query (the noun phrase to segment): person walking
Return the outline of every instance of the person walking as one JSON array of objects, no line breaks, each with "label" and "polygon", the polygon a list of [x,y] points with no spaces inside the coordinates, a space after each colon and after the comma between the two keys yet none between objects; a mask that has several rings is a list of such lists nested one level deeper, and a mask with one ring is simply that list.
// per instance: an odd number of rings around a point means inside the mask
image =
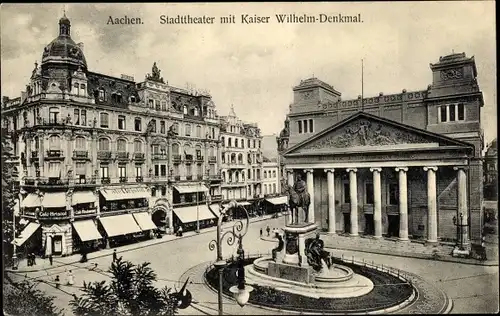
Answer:
[{"label": "person walking", "polygon": [[55,278],[55,285],[58,290],[60,287],[60,279],[58,274]]},{"label": "person walking", "polygon": [[260,237],[264,236],[263,235],[263,230],[261,226],[260,231]]},{"label": "person walking", "polygon": [[31,254],[32,258],[32,265],[36,265],[35,257],[36,259],[36,257],[34,253]]},{"label": "person walking", "polygon": [[29,266],[33,265],[30,263],[32,263],[31,258],[31,253],[28,253],[26,257],[27,259],[27,265]]},{"label": "person walking", "polygon": [[114,249],[113,254],[113,262],[116,262],[117,258],[117,254],[116,249]]},{"label": "person walking", "polygon": [[53,264],[53,255],[51,254],[49,254],[48,259],[49,257],[49,262],[52,267]]},{"label": "person walking", "polygon": [[74,276],[72,272],[72,270],[69,270],[67,274],[67,284],[70,285],[74,285]]},{"label": "person walking", "polygon": [[267,233],[268,238],[270,235],[270,228],[268,225],[266,229]]}]

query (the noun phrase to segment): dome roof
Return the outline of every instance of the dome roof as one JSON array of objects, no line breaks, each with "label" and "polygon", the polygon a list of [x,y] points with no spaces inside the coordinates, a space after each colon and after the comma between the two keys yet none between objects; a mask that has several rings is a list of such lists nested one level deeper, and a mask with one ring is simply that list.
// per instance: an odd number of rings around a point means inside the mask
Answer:
[{"label": "dome roof", "polygon": [[59,21],[59,36],[44,48],[44,51],[42,57],[42,65],[49,62],[65,62],[80,66],[86,69],[87,67],[86,61],[81,47],[72,40],[70,34],[70,20],[64,15]]}]

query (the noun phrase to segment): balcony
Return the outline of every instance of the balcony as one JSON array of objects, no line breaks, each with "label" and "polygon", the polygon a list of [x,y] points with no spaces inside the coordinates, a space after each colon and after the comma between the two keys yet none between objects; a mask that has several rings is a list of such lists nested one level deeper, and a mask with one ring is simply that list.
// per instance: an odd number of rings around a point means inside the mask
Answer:
[{"label": "balcony", "polygon": [[97,154],[97,159],[103,160],[107,160],[111,159],[112,155],[111,151],[98,151]]},{"label": "balcony", "polygon": [[104,184],[110,184],[111,182],[109,177],[104,177],[102,178],[101,179],[101,183]]},{"label": "balcony", "polygon": [[157,153],[153,153],[152,155],[152,159],[154,160],[167,159],[167,155],[165,154]]},{"label": "balcony", "polygon": [[89,155],[88,151],[78,150],[74,150],[73,153],[73,159],[82,159],[86,160],[89,159]]},{"label": "balcony", "polygon": [[209,179],[212,181],[221,181],[222,179],[221,175],[209,175]]},{"label": "balcony", "polygon": [[38,187],[44,187],[61,186],[65,186],[69,184],[69,179],[53,178],[38,178]]},{"label": "balcony", "polygon": [[173,163],[178,163],[176,164],[180,163],[181,159],[181,155],[173,155],[172,158]]},{"label": "balcony", "polygon": [[145,160],[145,156],[144,153],[141,153],[137,152],[135,153],[134,154],[133,159],[137,161],[141,161]]},{"label": "balcony", "polygon": [[180,181],[180,177],[181,178],[179,175],[175,175],[177,176],[174,176],[174,180],[176,181]]},{"label": "balcony", "polygon": [[63,155],[61,150],[47,150],[46,153],[46,159],[51,159],[53,158],[58,159],[62,158]]},{"label": "balcony", "polygon": [[196,159],[197,162],[203,162],[204,160],[204,156],[197,156]]},{"label": "balcony", "polygon": [[121,161],[128,160],[129,158],[129,152],[117,152],[116,155],[116,159]]},{"label": "balcony", "polygon": [[209,159],[209,163],[215,163],[217,159],[216,160],[216,156],[210,156]]},{"label": "balcony", "polygon": [[31,154],[31,159],[32,161],[40,159],[39,158],[39,152],[37,151],[32,151]]},{"label": "balcony", "polygon": [[186,180],[192,180],[193,178],[193,176],[192,175],[188,175],[187,177],[186,175]]},{"label": "balcony", "polygon": [[186,154],[185,157],[186,162],[192,162],[193,160],[193,155]]},{"label": "balcony", "polygon": [[144,181],[143,176],[137,176],[136,178],[136,182],[140,183]]},{"label": "balcony", "polygon": [[128,178],[126,177],[120,177],[119,179],[119,183],[124,183],[128,182]]}]

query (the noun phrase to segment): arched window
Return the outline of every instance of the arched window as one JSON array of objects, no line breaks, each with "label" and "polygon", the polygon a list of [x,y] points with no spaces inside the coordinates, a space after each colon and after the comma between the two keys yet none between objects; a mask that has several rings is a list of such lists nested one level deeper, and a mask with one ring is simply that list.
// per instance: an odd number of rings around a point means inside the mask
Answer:
[{"label": "arched window", "polygon": [[236,137],[235,141],[235,145],[233,146],[238,147],[238,140]]},{"label": "arched window", "polygon": [[80,84],[81,93],[79,93],[83,96],[87,95],[86,94],[86,85],[84,84]]},{"label": "arched window", "polygon": [[277,177],[276,170],[273,170],[273,178],[276,178]]},{"label": "arched window", "polygon": [[210,155],[211,157],[215,157],[216,156],[215,152],[215,148],[216,147],[212,146],[210,148]]},{"label": "arched window", "polygon": [[231,155],[231,163],[236,163],[236,155],[237,154],[233,153]]},{"label": "arched window", "polygon": [[174,132],[178,134],[179,132],[179,123],[175,122],[177,123],[175,123],[172,125],[173,127]]},{"label": "arched window", "polygon": [[73,92],[74,94],[79,95],[79,85],[78,83],[74,83],[74,87]]},{"label": "arched window", "polygon": [[134,143],[134,152],[139,153],[137,152],[142,152],[142,142],[139,140],[135,140]]},{"label": "arched window", "polygon": [[179,145],[175,143],[173,144],[172,145],[172,154],[175,155],[179,155]]},{"label": "arched window", "polygon": [[263,173],[264,178],[267,178],[267,172],[265,169]]},{"label": "arched window", "polygon": [[227,172],[223,171],[222,170],[221,175],[223,182],[228,182],[226,177],[226,173]]},{"label": "arched window", "polygon": [[188,109],[186,105],[184,105],[183,108],[183,114],[186,115],[188,114]]},{"label": "arched window", "polygon": [[232,139],[230,138],[228,138],[228,147],[232,147]]},{"label": "arched window", "polygon": [[190,124],[186,124],[185,127],[185,136],[190,136],[191,134],[191,126]]},{"label": "arched window", "polygon": [[101,151],[109,151],[109,140],[106,138],[100,138],[99,141],[98,149]]},{"label": "arched window", "polygon": [[38,151],[39,149],[40,143],[39,145],[39,140],[38,136],[35,136],[34,139],[35,151]]},{"label": "arched window", "polygon": [[238,163],[243,164],[243,154],[241,153],[239,154],[238,155]]},{"label": "arched window", "polygon": [[59,150],[60,148],[60,137],[56,135],[51,135],[49,139],[49,149],[52,150]]},{"label": "arched window", "polygon": [[120,139],[117,142],[117,151],[120,152],[126,152],[126,140]]},{"label": "arched window", "polygon": [[201,137],[201,126],[197,125],[199,126],[196,126],[196,137]]},{"label": "arched window", "polygon": [[222,146],[225,146],[225,137],[221,137],[221,140]]},{"label": "arched window", "polygon": [[191,148],[187,143],[185,146],[184,144],[183,151],[184,149],[184,154],[188,155],[191,154]]},{"label": "arched window", "polygon": [[77,150],[84,150],[86,149],[86,145],[85,143],[86,139],[83,137],[79,136],[75,138],[75,146]]},{"label": "arched window", "polygon": [[201,145],[196,145],[195,150],[195,152],[197,160],[202,160],[202,149]]}]

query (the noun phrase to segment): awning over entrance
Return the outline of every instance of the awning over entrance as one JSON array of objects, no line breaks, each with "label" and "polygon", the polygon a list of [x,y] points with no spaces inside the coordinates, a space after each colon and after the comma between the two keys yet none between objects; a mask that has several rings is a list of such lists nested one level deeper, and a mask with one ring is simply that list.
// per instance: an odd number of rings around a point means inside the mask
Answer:
[{"label": "awning over entrance", "polygon": [[203,184],[192,184],[190,185],[175,185],[174,188],[181,194],[186,193],[203,192],[207,192],[210,190]]},{"label": "awning over entrance", "polygon": [[76,191],[73,193],[72,200],[72,205],[87,203],[94,203],[96,202],[96,198],[92,191]]},{"label": "awning over entrance", "polygon": [[275,205],[287,204],[288,202],[288,198],[285,196],[280,197],[268,198],[265,200]]},{"label": "awning over entrance", "polygon": [[106,200],[110,201],[114,200],[135,199],[146,198],[150,198],[151,196],[150,190],[145,187],[124,188],[110,189],[101,189],[100,191]]},{"label": "awning over entrance", "polygon": [[30,222],[22,231],[20,236],[16,238],[15,239],[12,243],[16,245],[16,246],[20,246],[24,244],[36,231],[40,226],[40,224],[32,222]]},{"label": "awning over entrance", "polygon": [[83,242],[91,240],[95,240],[100,239],[103,237],[101,235],[98,231],[96,225],[93,220],[83,220],[81,221],[77,221],[73,222],[73,226],[75,229],[80,238]]},{"label": "awning over entrance", "polygon": [[47,192],[43,197],[42,202],[42,206],[45,208],[61,208],[66,207],[66,194],[63,192]]},{"label": "awning over entrance", "polygon": [[120,215],[99,218],[100,221],[104,228],[106,232],[108,237],[112,237],[117,236],[129,234],[141,232],[141,228],[137,224],[132,214],[124,214]]},{"label": "awning over entrance", "polygon": [[40,207],[41,205],[41,201],[40,197],[37,194],[31,193],[21,202],[21,207]]},{"label": "awning over entrance", "polygon": [[199,205],[197,210],[197,206],[193,206],[177,208],[172,209],[174,212],[183,223],[187,223],[192,222],[199,220],[213,219],[217,217],[210,211],[206,205]]},{"label": "awning over entrance", "polygon": [[139,213],[134,213],[133,216],[136,221],[141,229],[144,231],[150,230],[157,229],[157,227],[152,220],[150,214],[146,212],[143,212]]}]

